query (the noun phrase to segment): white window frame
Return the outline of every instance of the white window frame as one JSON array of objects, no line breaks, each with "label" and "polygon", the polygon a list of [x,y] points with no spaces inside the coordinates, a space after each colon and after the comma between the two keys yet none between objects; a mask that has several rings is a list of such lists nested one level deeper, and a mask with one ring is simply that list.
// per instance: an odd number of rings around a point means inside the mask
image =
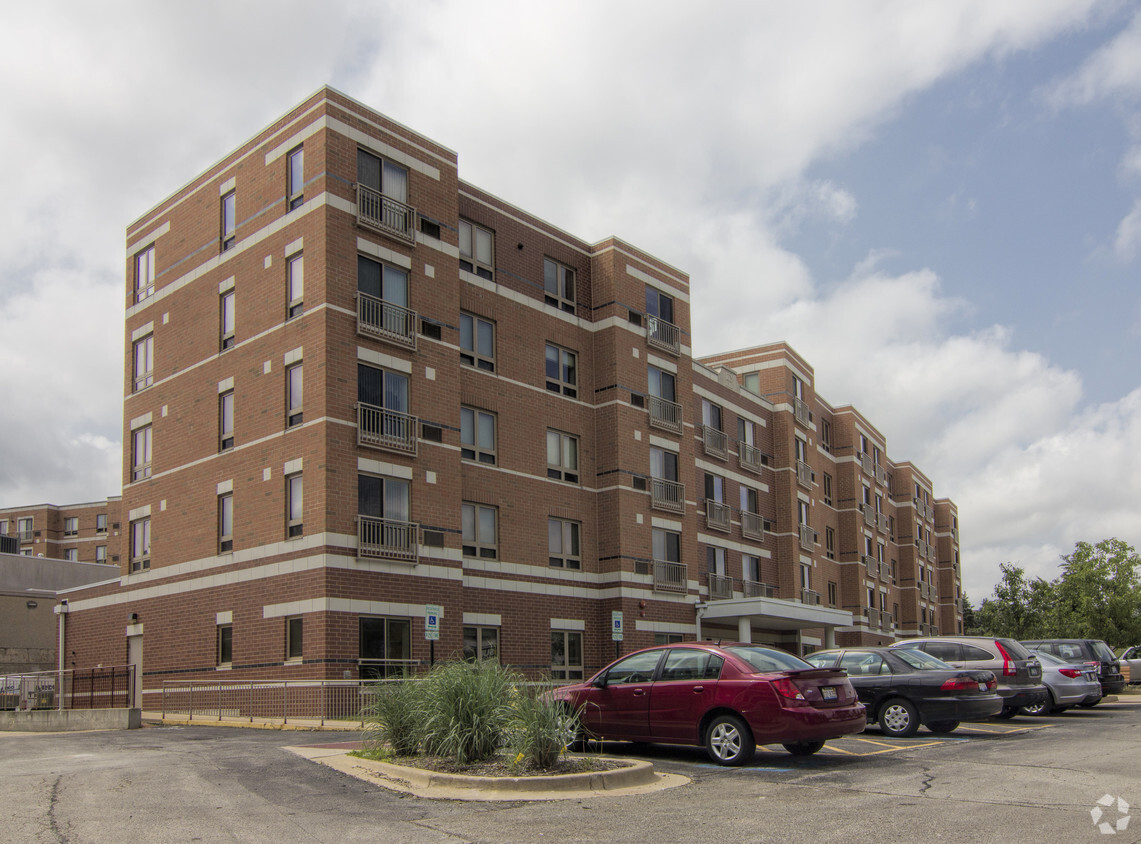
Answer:
[{"label": "white window frame", "polygon": [[580,441],[578,436],[552,429],[548,429],[546,433],[547,473],[548,478],[578,484],[580,479],[579,466]]},{"label": "white window frame", "polygon": [[130,570],[134,572],[148,570],[151,563],[151,533],[150,516],[132,521],[130,525]]},{"label": "white window frame", "polygon": [[287,152],[287,210],[292,210],[300,206],[304,200],[304,149],[302,144]]},{"label": "white window frame", "polygon": [[152,476],[153,432],[152,425],[148,424],[133,429],[131,433],[132,481],[140,481]]},{"label": "white window frame", "polygon": [[221,196],[220,201],[220,229],[221,251],[224,252],[233,247],[236,241],[236,191],[231,190]]},{"label": "white window frame", "polygon": [[581,544],[581,522],[552,516],[548,518],[548,542],[549,566],[572,570],[581,570],[582,565]]},{"label": "white window frame", "polygon": [[78,536],[79,530],[78,524],[79,520],[78,517],[65,517],[64,537]]},{"label": "white window frame", "polygon": [[155,293],[155,244],[151,245],[135,254],[134,262],[135,268],[135,297],[136,303],[141,303]]},{"label": "white window frame", "polygon": [[153,332],[133,342],[133,370],[134,392],[138,392],[153,385],[153,345],[154,337]]},{"label": "white window frame", "polygon": [[304,252],[298,252],[286,258],[287,292],[287,309],[286,320],[292,319],[302,314],[304,310]]},{"label": "white window frame", "polygon": [[304,379],[303,362],[299,361],[287,366],[285,370],[286,396],[286,427],[291,428],[302,424],[304,420],[304,409],[303,405],[304,389]]}]

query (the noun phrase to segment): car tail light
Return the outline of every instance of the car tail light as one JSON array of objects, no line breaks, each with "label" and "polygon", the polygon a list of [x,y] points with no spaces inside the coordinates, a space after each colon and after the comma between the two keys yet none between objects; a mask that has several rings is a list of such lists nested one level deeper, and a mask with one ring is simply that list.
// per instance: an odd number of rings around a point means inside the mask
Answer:
[{"label": "car tail light", "polygon": [[1002,672],[1004,676],[1016,676],[1017,669],[1013,661],[1001,643],[996,641],[995,643],[998,650],[1003,659],[1003,667]]},{"label": "car tail light", "polygon": [[779,678],[772,681],[772,686],[783,699],[782,704],[788,706],[807,705],[807,701],[803,694],[789,678]]},{"label": "car tail light", "polygon": [[976,679],[969,676],[957,676],[947,680],[941,685],[941,689],[945,691],[962,691],[969,690],[973,691],[986,686],[985,682],[981,683]]},{"label": "car tail light", "polygon": [[1076,678],[1081,677],[1083,673],[1080,669],[1066,668],[1060,668],[1059,673],[1067,677]]}]

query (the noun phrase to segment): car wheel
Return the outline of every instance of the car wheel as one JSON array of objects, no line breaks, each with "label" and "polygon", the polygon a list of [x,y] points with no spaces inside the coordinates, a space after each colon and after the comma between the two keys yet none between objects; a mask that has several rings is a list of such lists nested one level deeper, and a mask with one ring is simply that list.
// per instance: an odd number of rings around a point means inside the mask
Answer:
[{"label": "car wheel", "polygon": [[880,728],[886,735],[894,737],[907,737],[915,734],[919,727],[919,719],[917,711],[913,704],[902,698],[893,698],[884,703],[879,712],[878,721]]},{"label": "car wheel", "polygon": [[706,749],[712,760],[719,764],[730,766],[744,765],[755,753],[755,742],[750,730],[743,720],[736,715],[723,714],[715,717],[710,723],[706,731]]},{"label": "car wheel", "polygon": [[1046,700],[1035,704],[1021,707],[1021,713],[1026,715],[1035,716],[1040,716],[1053,713],[1057,709],[1052,692],[1048,690],[1048,694]]},{"label": "car wheel", "polygon": [[1005,720],[1013,718],[1014,716],[1018,714],[1020,707],[1004,706],[1000,712],[995,717],[999,719]]},{"label": "car wheel", "polygon": [[960,722],[952,720],[940,721],[931,722],[927,724],[928,729],[933,733],[940,734],[947,734],[952,732],[959,726]]},{"label": "car wheel", "polygon": [[824,741],[805,741],[807,742],[790,743],[782,744],[786,751],[795,756],[807,756],[812,755],[822,749],[825,743]]}]

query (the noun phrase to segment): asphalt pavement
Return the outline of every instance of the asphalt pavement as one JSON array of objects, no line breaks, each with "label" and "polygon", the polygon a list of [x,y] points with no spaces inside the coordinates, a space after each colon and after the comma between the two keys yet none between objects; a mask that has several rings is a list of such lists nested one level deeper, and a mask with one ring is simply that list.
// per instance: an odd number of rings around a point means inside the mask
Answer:
[{"label": "asphalt pavement", "polygon": [[[936,841],[991,842],[1141,841],[1141,821],[1131,817],[1133,803],[1141,804],[1141,703],[1125,697],[1121,702],[1044,718],[1023,717],[968,726],[946,737],[922,731],[910,739],[888,739],[876,730],[830,743],[813,758],[792,757],[778,748],[761,748],[750,765],[732,770],[715,766],[696,748],[608,746],[606,751],[651,760],[658,769],[690,777],[691,784],[651,794],[589,797],[574,801],[478,803],[405,797],[308,760],[284,748],[329,743],[330,734],[197,726],[163,726],[131,731],[52,734],[0,733],[0,838],[15,842],[350,842],[718,842]],[[1114,836],[1099,830],[1092,813]]]}]

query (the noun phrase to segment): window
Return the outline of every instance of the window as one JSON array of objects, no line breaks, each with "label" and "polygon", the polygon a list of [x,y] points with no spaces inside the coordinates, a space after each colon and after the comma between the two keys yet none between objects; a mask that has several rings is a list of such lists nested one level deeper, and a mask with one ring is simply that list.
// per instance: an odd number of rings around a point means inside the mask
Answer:
[{"label": "window", "polygon": [[674,314],[674,301],[672,297],[652,287],[646,287],[646,314],[671,324],[675,323]]},{"label": "window", "polygon": [[577,354],[547,343],[545,357],[546,390],[572,397],[577,397]]},{"label": "window", "polygon": [[292,427],[302,424],[303,420],[303,366],[300,362],[286,368],[287,398],[287,427]]},{"label": "window", "polygon": [[761,565],[759,557],[752,555],[742,555],[742,576],[744,580],[761,583]]},{"label": "window", "polygon": [[678,482],[678,457],[677,453],[663,449],[650,447],[650,463],[651,477],[674,482]]},{"label": "window", "polygon": [[835,559],[835,555],[836,551],[835,546],[835,530],[831,527],[825,527],[825,540],[826,556],[830,559]]},{"label": "window", "polygon": [[683,642],[684,637],[681,633],[656,633],[654,639],[654,646],[663,645]]},{"label": "window", "polygon": [[723,547],[707,546],[706,548],[707,568],[707,572],[723,576],[726,574],[726,551]]},{"label": "window", "polygon": [[548,522],[549,566],[577,570],[581,569],[580,538],[580,524],[574,521],[551,517]]},{"label": "window", "polygon": [[488,661],[499,662],[499,627],[489,627],[464,626],[463,631],[463,659],[470,661]]},{"label": "window", "polygon": [[17,517],[17,531],[20,541],[25,542],[31,542],[33,538],[33,533],[34,525],[32,517]]},{"label": "window", "polygon": [[547,473],[549,478],[575,483],[579,483],[578,462],[579,441],[576,436],[548,429],[546,438],[547,448]]},{"label": "window", "polygon": [[222,351],[231,348],[235,343],[235,294],[232,290],[220,295],[220,341]]},{"label": "window", "polygon": [[802,589],[811,589],[811,567],[807,565],[800,565],[800,581]]},{"label": "window", "polygon": [[7,519],[0,519],[0,536],[8,536],[9,520]]},{"label": "window", "polygon": [[298,253],[287,258],[287,320],[299,315],[303,312],[304,284],[304,267],[303,254]]},{"label": "window", "polygon": [[217,665],[220,667],[229,667],[232,663],[232,652],[233,632],[232,625],[226,624],[217,626]]},{"label": "window", "polygon": [[287,537],[303,536],[303,476],[299,473],[286,476],[287,516]]},{"label": "window", "polygon": [[614,664],[606,673],[606,683],[607,689],[613,685],[647,683],[652,680],[661,657],[661,651],[649,651],[631,655]]},{"label": "window", "polygon": [[132,480],[136,481],[151,477],[152,443],[152,428],[149,424],[136,429],[132,433]]},{"label": "window", "polygon": [[401,678],[410,668],[411,621],[405,618],[363,617],[359,618],[359,641],[360,675],[362,679],[375,679],[389,677]]},{"label": "window", "polygon": [[135,255],[135,294],[136,302],[141,302],[154,294],[155,280],[155,247],[152,245]]},{"label": "window", "polygon": [[64,559],[67,561],[78,562],[78,548],[69,548],[64,550]]},{"label": "window", "polygon": [[551,630],[551,680],[582,680],[584,676],[583,661],[582,632],[559,631]]},{"label": "window", "polygon": [[828,605],[834,607],[837,605],[837,583],[833,581],[829,581],[827,586]]},{"label": "window", "polygon": [[131,522],[131,553],[130,568],[132,572],[150,569],[150,543],[151,539],[150,518],[148,517]]},{"label": "window", "polygon": [[414,347],[416,334],[416,315],[409,309],[408,274],[405,270],[358,255],[358,331],[397,343]]},{"label": "window", "polygon": [[654,560],[670,562],[680,562],[680,534],[662,529],[655,528],[652,532],[652,554]]},{"label": "window", "polygon": [[702,399],[702,425],[717,431],[723,431],[723,425],[722,408],[706,399]]},{"label": "window", "polygon": [[753,372],[751,373],[747,373],[743,376],[742,383],[744,389],[760,396],[759,373]]},{"label": "window", "polygon": [[465,556],[495,559],[498,555],[497,540],[497,508],[465,502],[462,506],[462,551]]},{"label": "window", "polygon": [[134,342],[133,350],[134,354],[134,388],[136,392],[152,385],[153,381],[153,333]]},{"label": "window", "polygon": [[78,517],[67,517],[65,520],[65,526],[64,533],[65,537],[73,537],[78,535]]},{"label": "window", "polygon": [[292,661],[301,661],[303,657],[303,619],[300,617],[293,617],[286,620],[286,659]]},{"label": "window", "polygon": [[545,304],[553,305],[571,313],[575,312],[575,270],[548,258],[544,258],[544,280]]},{"label": "window", "polygon": [[820,443],[825,452],[831,453],[832,449],[832,429],[831,422],[827,420],[821,420]]},{"label": "window", "polygon": [[461,363],[490,372],[495,372],[494,323],[466,313],[460,313],[460,329]]},{"label": "window", "polygon": [[718,680],[724,661],[722,657],[702,651],[687,649],[671,649],[662,668],[660,681],[685,681]]},{"label": "window", "polygon": [[832,483],[832,475],[825,473],[823,475],[823,503],[830,506],[833,504]]},{"label": "window", "polygon": [[233,494],[225,494],[218,497],[218,517],[219,553],[228,553],[233,551]]},{"label": "window", "polygon": [[494,414],[466,407],[461,407],[461,458],[494,465],[497,461],[496,454],[496,420]]},{"label": "window", "polygon": [[738,416],[738,441],[749,446],[755,446],[755,427],[753,422],[742,417]]},{"label": "window", "polygon": [[287,162],[287,205],[289,210],[295,209],[303,203],[304,177],[304,154],[303,147],[299,146],[288,153]]},{"label": "window", "polygon": [[220,450],[224,451],[233,448],[234,444],[234,392],[231,390],[219,395],[219,428]]},{"label": "window", "polygon": [[107,556],[107,546],[103,545],[95,547],[95,562],[102,563],[106,562]]},{"label": "window", "polygon": [[801,500],[797,500],[798,525],[809,525],[809,506],[808,502]]},{"label": "window", "polygon": [[[96,517],[96,532],[104,535],[107,531],[107,514],[98,514]],[[7,532],[5,531],[0,531],[1,532]]]},{"label": "window", "polygon": [[648,382],[650,395],[671,402],[676,402],[676,378],[672,373],[664,371],[653,366],[648,366]]},{"label": "window", "polygon": [[468,221],[460,219],[459,224],[459,238],[460,268],[489,280],[493,278],[494,261],[493,236],[491,231]]},{"label": "window", "polygon": [[389,198],[403,204],[408,202],[408,173],[405,168],[360,149],[358,149],[358,183]]},{"label": "window", "polygon": [[234,191],[230,191],[221,198],[221,231],[222,251],[226,251],[234,245],[236,237],[236,200]]},{"label": "window", "polygon": [[358,363],[358,441],[364,444],[376,445],[414,453],[417,441],[416,420],[409,413],[409,379],[407,375]]},{"label": "window", "polygon": [[807,463],[807,442],[799,436],[794,438],[794,450],[796,460],[800,463]]},{"label": "window", "polygon": [[704,473],[704,497],[709,500],[719,503],[724,503],[724,478],[710,473]]},{"label": "window", "polygon": [[740,509],[742,512],[755,514],[759,512],[759,498],[757,490],[740,485]]}]

